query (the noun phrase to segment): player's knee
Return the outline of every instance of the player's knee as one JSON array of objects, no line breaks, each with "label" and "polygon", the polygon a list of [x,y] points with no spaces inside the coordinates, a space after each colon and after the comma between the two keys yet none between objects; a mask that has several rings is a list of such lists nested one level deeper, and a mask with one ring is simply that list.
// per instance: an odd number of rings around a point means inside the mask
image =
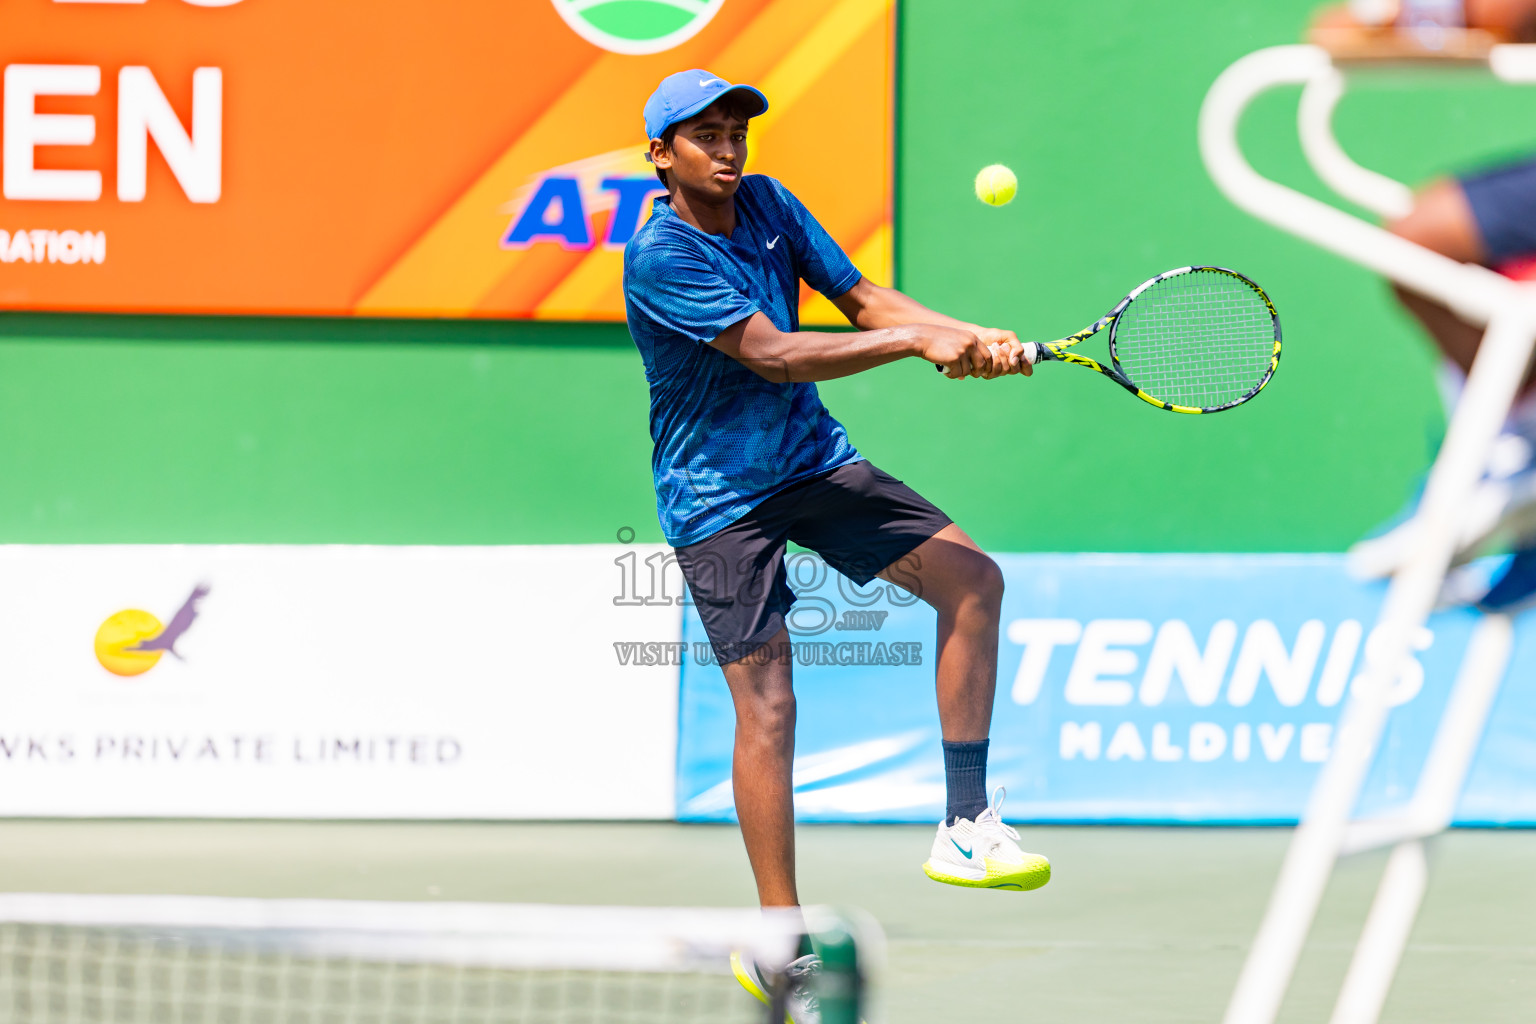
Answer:
[{"label": "player's knee", "polygon": [[750,731],[760,734],[788,730],[792,733],[795,719],[796,703],[792,682],[787,673],[761,671],[743,674],[739,665],[726,669],[738,718],[744,724],[750,724]]},{"label": "player's knee", "polygon": [[755,694],[751,704],[753,722],[758,734],[770,740],[793,739],[797,707],[793,690],[788,686],[775,686]]},{"label": "player's knee", "polygon": [[1004,575],[1001,568],[996,561],[989,557],[983,556],[979,567],[977,585],[978,594],[989,606],[1000,607],[1005,587]]},{"label": "player's knee", "polygon": [[961,601],[961,611],[994,620],[999,615],[1004,589],[1004,578],[1000,566],[989,556],[977,552],[965,570],[965,588]]}]

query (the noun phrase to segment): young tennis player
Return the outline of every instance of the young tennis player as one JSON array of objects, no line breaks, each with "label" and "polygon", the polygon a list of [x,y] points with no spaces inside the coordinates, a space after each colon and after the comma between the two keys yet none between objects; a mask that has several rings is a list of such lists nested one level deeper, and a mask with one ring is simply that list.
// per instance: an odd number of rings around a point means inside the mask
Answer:
[{"label": "young tennis player", "polygon": [[[948,516],[904,484],[865,461],[819,399],[815,382],[844,377],[907,357],[941,365],[951,379],[1031,373],[1015,334],[953,319],[866,279],[794,195],[774,178],[744,174],[749,120],[769,106],[762,93],[696,69],[666,77],[643,108],[651,160],[669,191],[625,249],[624,288],[629,329],[643,359],[650,390],[654,480],[662,530],[675,551],[732,694],[737,718],[732,782],[741,829],[763,906],[797,905],[791,776],[796,712],[786,615],[795,599],[784,576],[785,541],[802,543],[860,586],[879,576],[916,594],[937,610],[937,691],[948,792],[947,810],[923,870],[936,881],[979,888],[1034,889],[1050,879],[1047,859],[1020,851],[1017,834],[1000,819],[1001,790],[990,806],[984,780],[995,683],[1002,582],[1001,570]],[[829,298],[857,329],[856,334],[800,331],[797,314],[801,279]],[[956,437],[957,455],[987,450],[990,439]]]}]

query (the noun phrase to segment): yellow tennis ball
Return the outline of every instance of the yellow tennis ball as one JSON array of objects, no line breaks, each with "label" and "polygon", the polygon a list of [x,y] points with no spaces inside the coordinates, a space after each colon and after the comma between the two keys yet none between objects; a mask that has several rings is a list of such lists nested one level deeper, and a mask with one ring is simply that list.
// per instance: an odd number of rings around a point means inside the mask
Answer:
[{"label": "yellow tennis ball", "polygon": [[981,169],[975,180],[975,193],[982,202],[992,206],[1002,206],[1012,201],[1017,192],[1017,178],[1013,171],[1003,164],[992,164]]}]

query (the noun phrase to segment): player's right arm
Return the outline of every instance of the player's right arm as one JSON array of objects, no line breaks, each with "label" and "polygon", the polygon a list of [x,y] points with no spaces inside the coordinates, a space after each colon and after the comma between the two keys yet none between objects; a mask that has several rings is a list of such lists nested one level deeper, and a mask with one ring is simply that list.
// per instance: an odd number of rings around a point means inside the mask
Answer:
[{"label": "player's right arm", "polygon": [[823,381],[849,376],[902,358],[915,357],[943,366],[950,377],[974,376],[988,379],[1019,371],[984,345],[975,333],[962,328],[936,324],[911,324],[857,332],[782,332],[760,311],[728,327],[711,344],[766,379],[778,383]]},{"label": "player's right arm", "polygon": [[670,330],[713,347],[739,361],[764,378],[777,383],[822,381],[848,376],[901,358],[920,357],[944,366],[950,377],[993,377],[1018,370],[995,356],[976,334],[960,325],[940,324],[885,325],[855,333],[842,332],[780,331],[752,299],[723,279],[703,255],[689,246],[654,242],[638,252],[626,254],[625,294],[631,312],[666,326]]}]

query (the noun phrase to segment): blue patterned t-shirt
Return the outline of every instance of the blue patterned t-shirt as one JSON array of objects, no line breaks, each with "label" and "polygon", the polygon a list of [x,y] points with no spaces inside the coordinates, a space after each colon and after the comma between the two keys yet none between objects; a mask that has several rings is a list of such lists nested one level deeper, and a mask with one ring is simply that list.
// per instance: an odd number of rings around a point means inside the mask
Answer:
[{"label": "blue patterned t-shirt", "polygon": [[735,195],[736,228],[729,237],[705,234],[676,215],[666,197],[656,199],[651,217],[625,247],[624,286],[628,327],[643,359],[651,396],[650,423],[658,514],[665,537],[674,547],[695,543],[739,519],[767,497],[793,483],[860,459],[843,428],[823,406],[814,383],[772,383],[710,344],[729,327],[760,311],[782,332],[798,331],[799,280],[832,299],[858,283],[861,273],[797,198],[774,178],[746,174]]}]

